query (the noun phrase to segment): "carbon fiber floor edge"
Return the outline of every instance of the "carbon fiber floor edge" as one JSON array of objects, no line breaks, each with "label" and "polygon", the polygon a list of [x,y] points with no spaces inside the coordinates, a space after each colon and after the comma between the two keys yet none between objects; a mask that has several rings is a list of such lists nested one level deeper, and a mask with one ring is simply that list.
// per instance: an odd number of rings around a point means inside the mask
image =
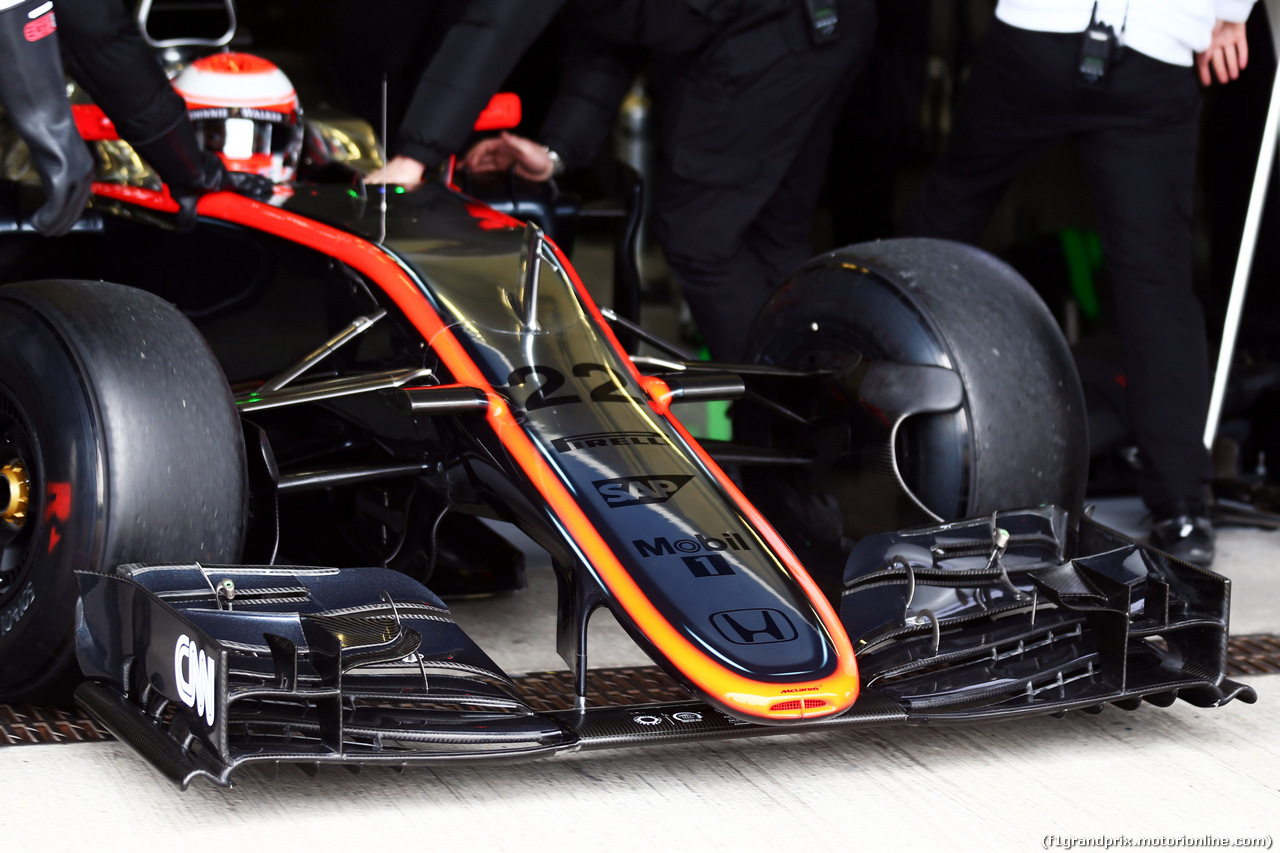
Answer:
[{"label": "carbon fiber floor edge", "polygon": [[[0,746],[51,743],[65,743],[112,740],[112,736],[77,708],[0,704]],[[685,700],[689,695],[655,666],[591,670],[588,679],[588,705],[601,707]],[[1231,677],[1280,673],[1280,634],[1256,634],[1232,637],[1229,644],[1227,672]],[[550,711],[571,707],[573,703],[573,678],[567,671],[529,673],[515,678],[522,695],[535,711]]]}]

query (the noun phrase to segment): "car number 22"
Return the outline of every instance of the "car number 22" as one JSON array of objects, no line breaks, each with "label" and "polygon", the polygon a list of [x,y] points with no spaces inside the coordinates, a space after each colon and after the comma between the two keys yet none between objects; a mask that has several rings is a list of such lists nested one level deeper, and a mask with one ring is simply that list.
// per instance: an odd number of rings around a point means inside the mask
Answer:
[{"label": "car number 22", "polygon": [[[566,375],[556,368],[540,365],[521,366],[510,373],[507,385],[503,390],[509,398],[523,406],[527,411],[546,407],[587,402],[600,403],[633,403],[642,402],[626,394],[626,381],[616,371],[602,364],[582,363],[572,367],[573,376],[586,379],[601,375],[604,380],[594,383],[573,383],[583,385],[588,394],[586,398],[572,389],[567,393],[559,393],[567,383]],[[516,387],[530,389],[521,401],[513,392]]]}]

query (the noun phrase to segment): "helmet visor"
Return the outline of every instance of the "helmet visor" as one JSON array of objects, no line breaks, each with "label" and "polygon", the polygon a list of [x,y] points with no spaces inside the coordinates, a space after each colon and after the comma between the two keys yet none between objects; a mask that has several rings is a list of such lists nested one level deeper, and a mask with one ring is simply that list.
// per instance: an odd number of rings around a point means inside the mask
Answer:
[{"label": "helmet visor", "polygon": [[204,150],[222,154],[229,159],[247,159],[255,155],[290,154],[298,138],[297,114],[290,115],[266,110],[236,109],[198,109],[190,113],[199,143]]}]

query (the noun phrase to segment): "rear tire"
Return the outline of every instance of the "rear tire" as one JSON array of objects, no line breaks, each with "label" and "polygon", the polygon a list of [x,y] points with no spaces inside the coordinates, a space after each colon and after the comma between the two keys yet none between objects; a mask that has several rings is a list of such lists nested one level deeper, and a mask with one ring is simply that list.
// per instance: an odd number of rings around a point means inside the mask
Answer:
[{"label": "rear tire", "polygon": [[[1051,502],[1076,513],[1083,501],[1088,468],[1087,422],[1081,387],[1067,343],[1052,316],[1029,284],[1007,265],[972,247],[938,240],[902,239],[850,246],[817,258],[798,271],[775,295],[757,319],[748,342],[748,361],[792,367],[829,367],[854,353],[883,361],[952,368],[964,386],[962,406],[950,412],[909,415],[890,452],[915,502],[863,494],[850,501],[851,470],[861,448],[849,447],[834,463],[798,469],[744,471],[745,490],[801,557],[822,575],[838,574],[854,541],[875,532]],[[833,447],[832,430],[846,422],[856,403],[828,398],[787,401],[816,425],[802,429],[743,406],[737,427],[741,440],[781,447]],[[902,511],[901,506],[916,504],[928,509]]]},{"label": "rear tire", "polygon": [[200,333],[171,304],[140,290],[100,282],[45,281],[0,287],[0,470],[7,471],[0,494],[0,653],[0,701],[58,697],[76,675],[73,634],[77,595],[76,570],[108,572],[124,562],[235,562],[239,557],[245,530],[245,458],[240,422],[223,373]]}]

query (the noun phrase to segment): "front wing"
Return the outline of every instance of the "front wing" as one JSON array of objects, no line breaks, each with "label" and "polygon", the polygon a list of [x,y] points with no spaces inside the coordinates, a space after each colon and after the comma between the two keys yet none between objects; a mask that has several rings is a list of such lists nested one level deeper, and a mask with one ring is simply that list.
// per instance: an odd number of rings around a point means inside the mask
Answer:
[{"label": "front wing", "polygon": [[77,699],[95,718],[183,788],[200,776],[227,786],[235,769],[250,763],[295,764],[311,769],[327,763],[402,766],[435,762],[512,761],[567,751],[773,734],[846,726],[970,723],[1115,705],[1132,710],[1144,700],[1164,706],[1179,698],[1203,707],[1257,699],[1252,688],[1225,679],[1230,584],[1226,579],[1151,550],[1087,518],[1074,525],[1060,509],[1042,508],[866,538],[853,550],[847,570],[840,616],[857,650],[863,688],[853,708],[838,717],[783,726],[751,724],[696,701],[534,712],[511,681],[452,620],[443,602],[411,579],[384,569],[171,565],[122,567],[112,576],[82,573],[78,650],[88,680],[77,691]]}]

